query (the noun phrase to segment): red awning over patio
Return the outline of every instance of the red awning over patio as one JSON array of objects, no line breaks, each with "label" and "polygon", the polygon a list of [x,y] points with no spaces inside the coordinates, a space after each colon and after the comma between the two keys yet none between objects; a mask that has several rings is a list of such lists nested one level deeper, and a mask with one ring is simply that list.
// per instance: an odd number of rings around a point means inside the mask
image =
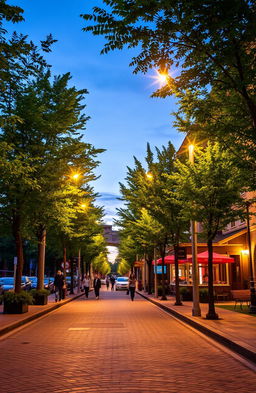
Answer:
[{"label": "red awning over patio", "polygon": [[[213,263],[234,263],[234,258],[232,258],[224,254],[220,254],[213,252]],[[200,253],[197,255],[198,263],[204,264],[208,264],[208,251],[207,251]],[[174,255],[167,255],[164,260],[165,264],[173,264],[175,263],[174,259]],[[179,264],[190,263],[192,263],[192,255],[187,255],[187,259],[185,259],[179,260]],[[157,260],[157,264],[160,265],[162,264],[162,260],[161,258]],[[153,260],[153,265],[155,264]]]},{"label": "red awning over patio", "polygon": [[[220,254],[213,252],[213,263],[234,263],[234,258],[232,258],[224,254]],[[197,255],[198,263],[208,264],[208,251],[206,251],[201,253],[200,253]],[[192,256],[188,256],[188,260],[191,264],[192,262]]]},{"label": "red awning over patio", "polygon": [[[175,263],[174,256],[175,255],[169,255],[164,258],[164,263],[167,264],[173,264]],[[190,260],[189,262],[188,257],[190,257],[190,255],[188,255],[187,259],[185,259],[179,260],[179,263],[190,263]],[[160,265],[162,264],[162,260],[161,258],[157,260],[157,264]],[[155,264],[153,260],[153,265]]]}]

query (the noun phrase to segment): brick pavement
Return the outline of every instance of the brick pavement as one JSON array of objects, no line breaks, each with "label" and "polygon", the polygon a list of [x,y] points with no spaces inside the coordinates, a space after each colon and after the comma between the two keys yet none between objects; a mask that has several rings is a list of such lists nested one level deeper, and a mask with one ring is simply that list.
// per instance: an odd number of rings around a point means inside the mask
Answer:
[{"label": "brick pavement", "polygon": [[256,374],[191,330],[187,328],[139,296],[132,303],[124,292],[102,292],[101,300],[95,300],[91,293],[89,301],[82,298],[70,303],[20,331],[13,334],[0,342],[1,374],[0,393],[7,393],[100,393],[104,392],[117,393],[165,393],[169,392],[214,393],[235,392],[246,393],[255,392]]},{"label": "brick pavement", "polygon": [[0,336],[8,331],[10,331],[17,327],[22,325],[26,323],[30,320],[36,319],[39,314],[46,313],[58,307],[60,307],[68,302],[72,299],[76,298],[78,296],[76,293],[73,295],[67,295],[65,300],[55,303],[55,295],[53,294],[48,297],[48,304],[43,306],[29,305],[29,312],[22,314],[3,314],[3,303],[0,307]]},{"label": "brick pavement", "polygon": [[195,321],[217,333],[253,352],[256,353],[256,317],[224,309],[218,307],[218,304],[230,304],[234,305],[234,302],[218,303],[215,304],[217,312],[219,316],[220,320],[206,320],[205,316],[208,311],[208,304],[200,304],[202,317],[192,317],[192,302],[188,301],[183,302],[183,306],[174,306],[175,298],[169,296],[167,301],[161,301],[159,298],[155,299],[153,295],[149,295],[142,291],[143,295],[152,299],[156,302],[162,304],[183,315]]}]

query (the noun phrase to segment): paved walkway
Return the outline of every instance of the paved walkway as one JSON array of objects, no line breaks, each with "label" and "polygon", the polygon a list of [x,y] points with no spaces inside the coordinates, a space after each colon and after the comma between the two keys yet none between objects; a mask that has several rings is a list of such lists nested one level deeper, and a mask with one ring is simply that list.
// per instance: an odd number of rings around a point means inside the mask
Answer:
[{"label": "paved walkway", "polygon": [[226,392],[239,393],[255,393],[256,374],[227,354],[204,339],[199,335],[159,309],[148,301],[137,295],[133,303],[124,292],[101,291],[101,300],[95,300],[92,293],[89,300],[82,298],[69,303],[40,320],[9,336],[0,342],[1,372],[0,393],[101,393],[105,392],[118,393],[188,393],[222,393]]},{"label": "paved walkway", "polygon": [[54,293],[48,297],[48,304],[43,306],[30,305],[28,313],[20,314],[3,314],[3,305],[0,305],[0,335],[5,334],[7,330],[12,330],[15,326],[24,324],[26,321],[34,319],[38,315],[49,312],[51,310],[69,302],[73,298],[77,297],[77,294],[71,295],[67,295],[66,299],[56,303]]},{"label": "paved walkway", "polygon": [[[228,303],[216,303],[216,311],[219,316],[220,320],[206,320],[205,316],[208,310],[208,304],[200,304],[202,317],[192,317],[192,302],[183,302],[183,306],[174,306],[175,298],[169,296],[167,301],[162,301],[159,299],[155,299],[153,295],[148,295],[143,292],[142,294],[156,301],[160,304],[167,306],[173,310],[195,321],[221,335],[251,351],[256,353],[256,317],[232,311],[217,307],[217,305],[228,304]],[[233,303],[228,302],[233,305],[235,304]]]}]

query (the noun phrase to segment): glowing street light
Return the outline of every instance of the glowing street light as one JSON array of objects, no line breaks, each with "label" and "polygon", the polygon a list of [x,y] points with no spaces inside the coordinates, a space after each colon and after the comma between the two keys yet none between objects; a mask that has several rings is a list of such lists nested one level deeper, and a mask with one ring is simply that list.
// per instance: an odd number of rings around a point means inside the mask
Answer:
[{"label": "glowing street light", "polygon": [[146,174],[146,178],[151,181],[153,180],[153,174],[151,172],[147,172]]},{"label": "glowing street light", "polygon": [[169,83],[168,82],[168,77],[169,75],[165,72],[166,73],[162,73],[158,71],[157,74],[157,78],[159,82],[161,85]]},{"label": "glowing street light", "polygon": [[79,174],[81,173],[75,173],[71,175],[71,178],[76,181],[77,180],[78,180],[81,175]]}]

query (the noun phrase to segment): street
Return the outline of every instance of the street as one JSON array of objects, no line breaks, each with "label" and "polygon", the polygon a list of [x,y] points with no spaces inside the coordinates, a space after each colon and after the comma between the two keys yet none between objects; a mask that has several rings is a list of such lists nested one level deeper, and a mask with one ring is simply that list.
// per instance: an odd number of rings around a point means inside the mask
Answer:
[{"label": "street", "polygon": [[103,289],[99,300],[95,300],[92,291],[87,301],[83,297],[66,305],[8,337],[0,342],[1,364],[1,376],[0,393],[66,393],[71,392],[92,393],[111,392],[115,393],[188,392],[197,393],[202,392],[213,393],[235,392],[246,393],[255,392],[256,374],[224,352],[209,343],[196,333],[184,326],[137,294],[133,303],[125,292],[108,292]]}]

